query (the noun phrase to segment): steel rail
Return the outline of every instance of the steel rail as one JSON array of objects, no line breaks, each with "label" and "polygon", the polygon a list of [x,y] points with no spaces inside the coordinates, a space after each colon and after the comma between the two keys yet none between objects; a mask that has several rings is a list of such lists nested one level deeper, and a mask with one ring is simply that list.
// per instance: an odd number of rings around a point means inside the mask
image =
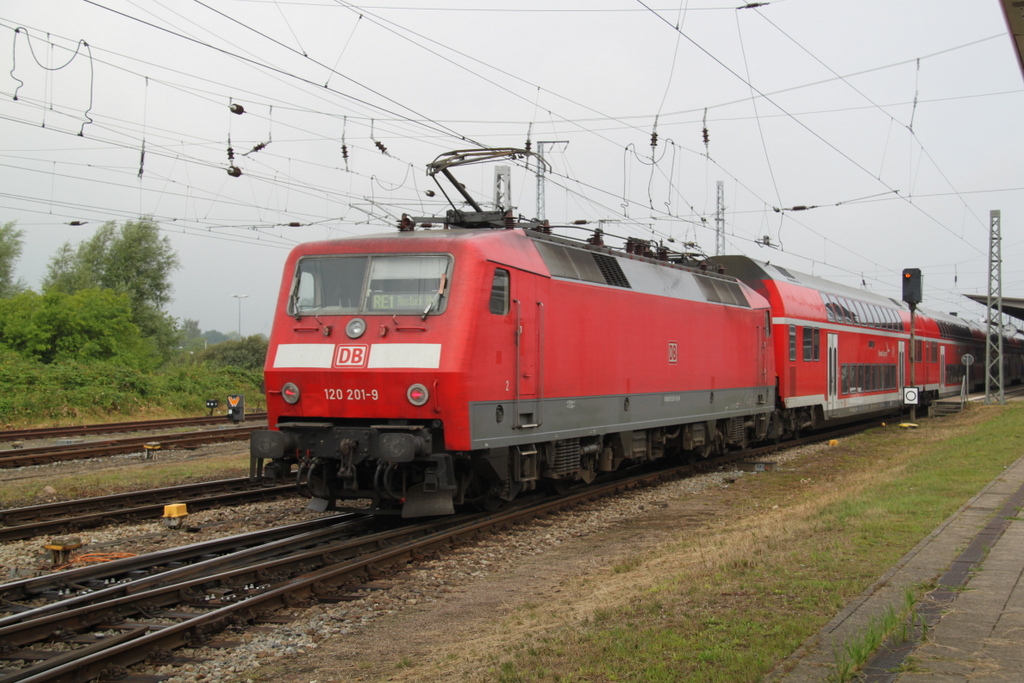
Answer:
[{"label": "steel rail", "polygon": [[242,477],[238,478],[192,484],[24,507],[0,510],[0,538],[0,542],[19,540],[57,533],[68,533],[117,521],[152,519],[162,517],[166,504],[184,503],[190,511],[194,511],[286,496],[295,494],[295,484],[269,485]]},{"label": "steel rail", "polygon": [[[247,565],[242,575],[230,572],[197,580],[200,586],[209,586],[214,581],[222,581],[228,590],[217,599],[204,601],[212,610],[195,616],[161,611],[167,597],[177,592],[178,598],[197,598],[191,583],[172,584],[140,594],[150,607],[131,607],[130,603],[113,600],[69,611],[70,617],[52,613],[34,626],[50,634],[79,618],[98,624],[117,614],[123,617],[136,613],[149,617],[173,616],[182,619],[177,625],[122,623],[120,641],[108,640],[109,648],[96,644],[71,661],[58,660],[43,662],[10,681],[81,683],[145,660],[155,650],[166,652],[182,646],[201,644],[204,638],[230,625],[254,622],[261,613],[307,600],[328,598],[337,588],[360,577],[378,575],[392,566],[417,560],[441,548],[457,544],[495,527],[502,528],[590,500],[626,490],[717,468],[730,462],[758,457],[783,447],[775,446],[763,449],[739,451],[720,458],[633,475],[536,503],[528,502],[495,513],[446,522],[444,528],[408,541],[390,538],[384,546],[354,558],[338,561],[334,553],[341,551],[328,545],[295,557],[282,558],[259,568]],[[304,562],[310,562],[299,574],[271,582],[276,563],[296,565],[302,568]],[[837,436],[833,433],[815,435],[800,442],[818,441]],[[17,631],[0,630],[0,637],[17,638]],[[250,584],[238,589],[245,577],[251,579]],[[323,561],[318,569],[313,561],[314,555]]]},{"label": "steel rail", "polygon": [[[20,606],[17,601],[62,600],[71,598],[79,593],[89,593],[114,582],[128,582],[178,568],[192,563],[281,539],[296,536],[337,524],[341,516],[326,516],[270,529],[243,533],[211,540],[49,574],[0,584],[0,606],[17,609],[19,613],[31,609]],[[7,616],[0,617],[0,624],[14,623],[20,620]]]},{"label": "steel rail", "polygon": [[[225,416],[199,416],[201,417],[180,418],[71,426],[22,429],[18,430],[0,430],[0,442],[86,435],[138,431],[149,431],[181,426],[230,424]],[[262,421],[267,419],[267,413],[250,413],[245,416],[246,420]]]},{"label": "steel rail", "polygon": [[162,434],[70,444],[21,449],[8,449],[0,450],[0,468],[8,468],[51,463],[52,462],[140,452],[148,445],[157,446],[161,448],[193,448],[205,444],[244,439],[261,426],[255,425],[221,429],[172,434]]}]

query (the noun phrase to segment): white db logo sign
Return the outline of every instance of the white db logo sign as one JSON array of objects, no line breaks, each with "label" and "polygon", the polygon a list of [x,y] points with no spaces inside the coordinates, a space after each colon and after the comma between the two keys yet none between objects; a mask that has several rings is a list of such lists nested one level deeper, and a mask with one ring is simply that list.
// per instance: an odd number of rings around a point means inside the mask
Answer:
[{"label": "white db logo sign", "polygon": [[369,349],[368,345],[343,345],[337,347],[335,362],[335,367],[364,367],[366,363]]}]

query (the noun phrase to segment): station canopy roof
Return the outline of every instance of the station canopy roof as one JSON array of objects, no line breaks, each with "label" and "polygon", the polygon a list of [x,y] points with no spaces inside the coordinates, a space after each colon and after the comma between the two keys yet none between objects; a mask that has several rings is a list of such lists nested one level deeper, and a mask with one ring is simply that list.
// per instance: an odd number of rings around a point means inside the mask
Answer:
[{"label": "station canopy roof", "polygon": [[1008,29],[1018,60],[1018,61],[1024,73],[1024,7],[1019,0],[1001,0],[1001,4],[1007,20]]},{"label": "station canopy roof", "polygon": [[[1008,297],[1003,296],[1002,299],[1002,307],[1003,313],[1019,320],[1024,321],[1024,299]],[[987,295],[970,294],[965,294],[966,297],[985,306],[989,303]]]}]

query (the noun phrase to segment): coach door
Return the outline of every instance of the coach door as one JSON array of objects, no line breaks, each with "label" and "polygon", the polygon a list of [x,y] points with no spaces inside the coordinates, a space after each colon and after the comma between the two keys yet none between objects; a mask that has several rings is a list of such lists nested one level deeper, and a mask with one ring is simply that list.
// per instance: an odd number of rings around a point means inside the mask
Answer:
[{"label": "coach door", "polygon": [[898,389],[902,397],[903,388],[906,386],[906,366],[905,364],[906,342],[901,340],[898,344]]},{"label": "coach door", "polygon": [[829,417],[833,416],[838,407],[839,383],[838,340],[838,334],[832,333],[827,334],[827,397],[826,406]]},{"label": "coach door", "polygon": [[513,283],[513,304],[516,321],[516,347],[515,412],[514,428],[533,428],[543,423],[542,407],[543,393],[543,365],[544,307],[536,296],[536,277],[522,272],[516,274]]}]

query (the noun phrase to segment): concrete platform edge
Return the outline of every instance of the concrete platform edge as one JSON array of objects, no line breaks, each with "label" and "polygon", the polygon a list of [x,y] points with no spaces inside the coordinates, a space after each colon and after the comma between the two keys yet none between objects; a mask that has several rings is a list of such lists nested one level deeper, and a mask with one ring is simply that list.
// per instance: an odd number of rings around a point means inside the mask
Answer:
[{"label": "concrete platform edge", "polygon": [[[946,571],[969,540],[985,526],[1001,505],[980,507],[979,502],[1001,485],[1011,484],[1010,491],[1000,498],[1005,499],[1024,482],[1024,455],[1004,470],[924,538],[884,574],[842,610],[817,633],[809,637],[788,657],[763,679],[767,683],[800,683],[825,680],[833,659],[832,644],[843,642],[867,624],[872,617],[880,617],[888,605],[898,608],[902,607],[903,590],[907,587],[935,581]],[[939,555],[927,563],[928,567],[908,568],[927,550],[931,552],[939,551]],[[950,530],[957,524],[965,525],[958,533],[950,534]],[[938,538],[943,538],[941,550],[934,547]]]}]

